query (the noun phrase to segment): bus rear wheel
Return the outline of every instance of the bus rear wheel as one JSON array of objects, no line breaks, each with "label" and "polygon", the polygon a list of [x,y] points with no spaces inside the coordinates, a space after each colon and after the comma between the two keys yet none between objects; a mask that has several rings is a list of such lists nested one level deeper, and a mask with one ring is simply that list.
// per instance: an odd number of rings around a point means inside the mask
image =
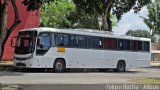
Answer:
[{"label": "bus rear wheel", "polygon": [[59,59],[58,59],[54,62],[53,69],[55,72],[63,72],[65,70],[66,66],[65,62],[63,61],[65,60]]},{"label": "bus rear wheel", "polygon": [[125,72],[126,68],[126,64],[125,61],[118,61],[117,66],[116,70],[115,68],[114,71],[119,72]]}]

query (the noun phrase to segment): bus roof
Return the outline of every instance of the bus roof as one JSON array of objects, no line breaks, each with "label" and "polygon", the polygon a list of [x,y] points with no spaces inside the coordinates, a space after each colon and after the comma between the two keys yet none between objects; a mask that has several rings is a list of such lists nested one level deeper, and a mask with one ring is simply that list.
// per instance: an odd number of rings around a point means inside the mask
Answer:
[{"label": "bus roof", "polygon": [[44,27],[40,27],[38,28],[31,28],[20,30],[23,31],[33,31],[34,30],[38,32],[38,33],[43,32],[53,32],[62,33],[73,34],[84,35],[93,36],[106,37],[113,38],[117,38],[120,39],[118,38],[124,39],[135,40],[146,41],[150,41],[152,40],[148,38],[136,37],[121,35],[113,35],[112,33],[105,31],[96,30],[90,29],[60,29],[54,28]]}]

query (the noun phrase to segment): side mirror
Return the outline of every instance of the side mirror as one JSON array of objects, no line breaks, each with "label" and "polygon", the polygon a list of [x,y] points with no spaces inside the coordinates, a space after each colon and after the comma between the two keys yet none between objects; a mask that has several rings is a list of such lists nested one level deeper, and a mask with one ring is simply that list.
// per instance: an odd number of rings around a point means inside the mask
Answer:
[{"label": "side mirror", "polygon": [[16,42],[17,36],[13,37],[11,39],[11,46],[14,47],[16,46]]}]

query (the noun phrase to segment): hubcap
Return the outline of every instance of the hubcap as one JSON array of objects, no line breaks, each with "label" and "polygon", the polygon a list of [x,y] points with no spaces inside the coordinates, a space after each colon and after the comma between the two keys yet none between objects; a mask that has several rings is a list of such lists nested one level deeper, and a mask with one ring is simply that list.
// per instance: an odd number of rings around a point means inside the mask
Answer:
[{"label": "hubcap", "polygon": [[119,67],[118,67],[120,71],[122,71],[124,67],[123,68],[123,64],[119,64]]},{"label": "hubcap", "polygon": [[62,69],[62,65],[63,67],[62,63],[58,62],[56,64],[56,68],[58,69]]}]

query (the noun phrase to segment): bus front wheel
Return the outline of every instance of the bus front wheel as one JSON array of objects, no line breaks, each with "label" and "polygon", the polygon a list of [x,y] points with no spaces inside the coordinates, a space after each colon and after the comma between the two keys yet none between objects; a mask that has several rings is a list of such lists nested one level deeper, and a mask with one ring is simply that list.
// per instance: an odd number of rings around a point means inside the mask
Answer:
[{"label": "bus front wheel", "polygon": [[65,64],[64,60],[60,59],[56,59],[58,60],[55,60],[54,64],[53,69],[55,72],[63,72],[65,69],[66,68],[66,64]]},{"label": "bus front wheel", "polygon": [[119,72],[125,72],[126,68],[126,64],[125,61],[121,61],[123,60],[119,61],[118,61],[116,69],[114,69],[114,71]]}]

